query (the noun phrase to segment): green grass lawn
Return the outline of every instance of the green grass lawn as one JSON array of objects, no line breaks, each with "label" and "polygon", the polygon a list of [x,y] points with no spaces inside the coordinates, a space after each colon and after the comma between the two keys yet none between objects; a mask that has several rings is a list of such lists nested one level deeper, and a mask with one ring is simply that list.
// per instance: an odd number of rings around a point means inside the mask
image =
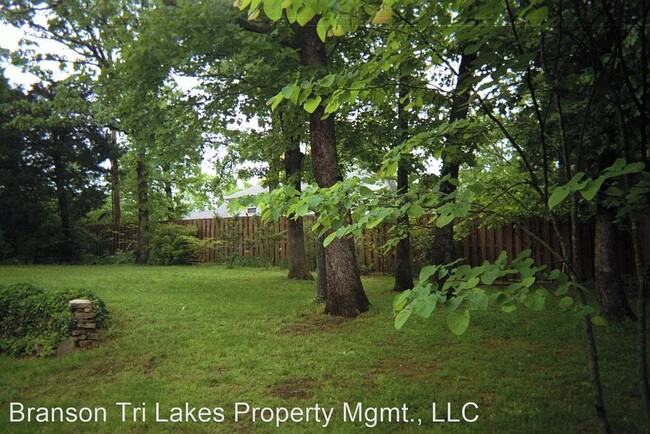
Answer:
[{"label": "green grass lawn", "polygon": [[[47,289],[88,288],[107,303],[113,319],[111,328],[102,334],[100,347],[49,359],[17,359],[0,355],[0,432],[321,432],[325,420],[296,423],[287,421],[278,431],[273,422],[253,421],[249,414],[234,422],[234,406],[238,402],[260,407],[308,408],[316,406],[333,411],[326,432],[359,432],[365,423],[344,421],[344,402],[369,408],[367,424],[372,425],[372,408],[408,406],[408,418],[415,422],[378,422],[374,432],[526,432],[563,433],[596,431],[586,352],[581,332],[570,326],[552,305],[540,314],[523,308],[509,315],[496,310],[474,314],[467,334],[457,338],[447,329],[443,312],[436,312],[430,320],[413,319],[399,332],[393,328],[391,277],[366,277],[363,282],[374,308],[353,321],[322,315],[322,306],[311,304],[315,284],[285,280],[285,270],[229,269],[217,266],[172,267],[97,266],[0,266],[0,283],[29,282]],[[634,325],[608,326],[597,329],[607,403],[614,432],[640,432],[642,420],[637,388]],[[28,407],[105,407],[107,423],[9,423],[9,402],[19,402]],[[160,407],[159,418],[170,419],[172,407],[223,408],[223,422],[156,422],[156,402]],[[451,416],[458,419],[464,403],[475,402],[479,409],[468,408],[467,417],[480,416],[475,423],[435,423],[431,421],[434,401],[439,420],[447,416],[447,402],[451,405]],[[146,421],[133,421],[130,408],[123,423],[117,402],[131,402],[136,408],[144,405]]]}]

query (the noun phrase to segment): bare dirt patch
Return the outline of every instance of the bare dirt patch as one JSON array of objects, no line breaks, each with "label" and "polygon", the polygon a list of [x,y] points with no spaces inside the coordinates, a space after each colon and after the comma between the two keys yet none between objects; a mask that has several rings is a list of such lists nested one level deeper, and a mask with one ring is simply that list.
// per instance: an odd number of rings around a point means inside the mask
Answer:
[{"label": "bare dirt patch", "polygon": [[313,398],[313,391],[317,386],[313,379],[305,378],[297,378],[295,379],[289,379],[273,385],[270,389],[270,394],[277,397],[287,400],[291,399],[306,400]]}]

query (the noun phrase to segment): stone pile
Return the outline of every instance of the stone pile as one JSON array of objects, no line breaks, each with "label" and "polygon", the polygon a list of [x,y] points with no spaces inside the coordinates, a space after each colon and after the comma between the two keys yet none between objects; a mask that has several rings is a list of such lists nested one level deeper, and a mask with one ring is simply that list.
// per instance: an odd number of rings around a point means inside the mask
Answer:
[{"label": "stone pile", "polygon": [[75,321],[73,326],[72,326],[70,335],[75,347],[89,347],[95,344],[97,340],[97,327],[95,321],[94,323],[95,314],[90,300],[84,299],[75,299],[68,302],[68,304],[72,311]]}]

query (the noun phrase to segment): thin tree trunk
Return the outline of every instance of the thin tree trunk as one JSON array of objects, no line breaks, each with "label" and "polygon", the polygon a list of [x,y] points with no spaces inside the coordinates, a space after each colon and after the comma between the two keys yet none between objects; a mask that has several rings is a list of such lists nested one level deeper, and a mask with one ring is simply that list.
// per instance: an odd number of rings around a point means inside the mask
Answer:
[{"label": "thin tree trunk", "polygon": [[639,226],[638,219],[631,217],[631,225],[637,283],[638,287],[637,308],[637,329],[639,350],[639,383],[644,413],[646,433],[650,433],[650,383],[648,379],[647,336],[647,331],[646,327],[647,321],[647,293],[650,286],[650,266],[646,267],[645,274],[643,270],[643,235]]},{"label": "thin tree trunk", "polygon": [[[637,302],[638,316],[639,364],[639,377],[644,409],[646,433],[650,433],[650,383],[648,375],[646,315],[647,309],[647,292],[650,287],[650,265],[646,269],[644,278],[642,278],[643,255],[642,251],[643,241],[642,234],[638,224],[638,219],[633,216],[631,222],[635,256],[635,260],[638,284],[638,298]],[[640,32],[641,64],[642,70],[641,119],[648,119],[648,81],[647,34],[648,2],[643,0],[642,5]],[[646,164],[646,170],[648,170],[647,134],[648,122],[639,122],[641,142],[640,144],[642,161]]]},{"label": "thin tree trunk", "polygon": [[[354,317],[368,310],[370,305],[362,285],[352,238],[336,239],[326,247],[327,302],[325,310],[326,314],[349,317]],[[335,134],[335,127],[333,115],[323,119],[324,109],[321,105],[310,116],[311,155],[315,180],[320,187],[331,187],[340,179]],[[318,16],[304,26],[292,25],[300,50],[300,57],[303,65],[325,69],[327,64],[327,57],[324,44],[317,35],[316,28]],[[341,213],[348,213],[345,209],[341,209]]]},{"label": "thin tree trunk", "polygon": [[110,170],[111,182],[111,194],[112,212],[113,222],[115,225],[119,225],[121,221],[121,208],[120,185],[119,154],[119,147],[117,143],[117,131],[111,128],[111,135],[112,147],[109,158],[111,166]]},{"label": "thin tree trunk", "polygon": [[600,311],[602,316],[610,321],[621,322],[627,319],[634,319],[634,314],[630,307],[622,284],[620,266],[617,256],[615,243],[616,237],[614,223],[615,216],[614,211],[598,203],[596,213],[594,244],[595,285],[599,295]]},{"label": "thin tree trunk", "polygon": [[[412,272],[409,219],[408,215],[404,214],[399,217],[397,223],[401,230],[405,231],[404,237],[400,239],[396,247],[395,254],[394,283],[393,291],[402,291],[413,288],[414,284]],[[401,160],[398,165],[397,174],[397,182],[398,194],[402,196],[406,194],[408,190],[408,170]]]},{"label": "thin tree trunk", "polygon": [[61,225],[62,243],[60,250],[61,258],[64,262],[72,262],[74,258],[72,230],[70,215],[70,203],[66,187],[65,164],[58,154],[53,157],[55,179],[54,180],[56,191],[58,213],[60,218]]},{"label": "thin tree trunk", "polygon": [[[404,214],[397,219],[398,228],[405,233],[397,244],[395,252],[394,279],[393,291],[403,291],[414,287],[412,272],[412,267],[410,237],[410,228],[408,215]],[[398,119],[398,125],[400,136],[402,142],[408,139],[409,129],[409,124],[405,107],[405,101],[401,101],[406,97],[403,87],[400,82],[398,97],[397,111]],[[403,156],[398,163],[397,172],[397,192],[401,203],[408,193],[409,162],[405,160],[406,156]],[[400,80],[405,79],[402,76]]]},{"label": "thin tree trunk", "polygon": [[[589,365],[593,395],[593,402],[601,432],[605,434],[611,433],[611,430],[604,401],[601,378],[600,377],[599,358],[590,315],[583,315],[582,320],[583,330],[585,335],[589,359]],[[588,305],[585,293],[578,285],[580,281],[580,276],[577,267],[579,259],[579,231],[577,223],[577,206],[571,206],[571,246],[568,248],[562,237],[559,221],[556,216],[551,213],[551,219],[555,233],[560,243],[563,256],[568,259],[566,261],[569,276],[578,296],[578,300],[581,306],[586,306]],[[572,198],[572,204],[578,203],[574,194]]]},{"label": "thin tree trunk", "polygon": [[137,187],[138,211],[138,225],[136,255],[135,261],[138,265],[147,263],[149,254],[148,250],[149,232],[149,206],[148,183],[148,176],[146,166],[146,149],[138,154],[136,165]]},{"label": "thin tree trunk", "polygon": [[[288,275],[288,279],[313,280],[313,277],[310,272],[305,247],[305,240],[303,222],[303,217],[294,218],[289,216],[287,222],[288,254],[288,260],[289,266]],[[299,147],[297,142],[295,146],[285,152],[284,160],[286,179],[287,184],[291,184],[297,191],[301,192],[301,182],[302,164],[304,156]]]},{"label": "thin tree trunk", "polygon": [[[450,116],[450,123],[467,118],[469,105],[470,87],[467,82],[471,77],[472,71],[470,67],[476,56],[463,54],[458,69],[458,77],[455,89],[453,94],[452,105]],[[433,253],[434,264],[446,264],[451,262],[459,256],[458,247],[454,240],[454,221],[435,231]],[[441,176],[449,175],[451,179],[457,179],[459,174],[460,159],[457,155],[451,155],[447,152],[443,152],[443,164],[441,170]],[[452,194],[457,189],[454,183],[447,181],[441,187],[441,192],[448,194]],[[456,154],[461,151],[455,150]],[[451,137],[452,142],[455,137]]]}]

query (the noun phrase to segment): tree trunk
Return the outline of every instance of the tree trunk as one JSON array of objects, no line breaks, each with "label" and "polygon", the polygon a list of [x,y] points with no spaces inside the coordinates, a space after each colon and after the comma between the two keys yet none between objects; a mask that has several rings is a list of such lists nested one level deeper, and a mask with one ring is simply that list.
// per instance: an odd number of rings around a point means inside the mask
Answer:
[{"label": "tree trunk", "polygon": [[74,251],[73,247],[74,241],[72,235],[72,231],[70,215],[70,203],[68,193],[66,190],[66,180],[64,163],[59,155],[54,155],[53,159],[54,167],[54,180],[56,191],[58,212],[61,224],[62,244],[60,248],[61,260],[65,262],[72,262],[74,258]]},{"label": "tree trunk", "polygon": [[148,176],[146,166],[146,150],[143,150],[138,156],[136,165],[137,185],[138,213],[138,225],[136,255],[135,261],[138,265],[147,263],[149,254],[148,250],[149,232],[149,206],[148,183]]},{"label": "tree trunk", "polygon": [[323,303],[327,301],[327,285],[326,262],[326,256],[325,249],[323,246],[325,235],[316,239],[316,255],[317,277],[317,282],[316,294],[314,300],[317,303]]},{"label": "tree trunk", "polygon": [[[408,215],[404,214],[397,219],[397,223],[400,229],[404,234],[397,244],[395,252],[394,281],[393,291],[403,291],[414,287],[412,272],[411,247],[410,244],[410,228]],[[406,141],[408,137],[409,124],[406,111],[404,109],[406,101],[401,100],[406,96],[400,81],[397,106],[398,124],[401,142]],[[405,160],[406,156],[404,154],[398,163],[397,174],[397,192],[401,203],[408,192],[409,162]],[[405,79],[402,76],[400,80]]]},{"label": "tree trunk", "polygon": [[[404,214],[399,217],[397,223],[405,233],[403,238],[401,238],[396,247],[395,256],[394,281],[393,291],[403,291],[414,287],[412,272],[412,268],[409,227],[409,220],[408,215]],[[400,161],[397,171],[397,186],[399,195],[405,195],[408,190],[408,169],[404,167],[404,163]]]},{"label": "tree trunk", "polygon": [[[349,317],[354,317],[369,309],[370,304],[364,291],[361,281],[353,242],[351,238],[340,239],[336,238],[326,249],[327,301],[325,310],[326,314]],[[335,127],[333,115],[323,119],[324,109],[321,105],[310,116],[311,153],[315,180],[320,187],[332,187],[339,178],[339,171],[337,151],[335,137]],[[306,66],[325,68],[327,64],[327,58],[324,44],[319,38],[315,29],[319,18],[318,16],[304,26],[292,25],[300,50],[301,63]],[[347,210],[341,209],[342,214]]]},{"label": "tree trunk", "polygon": [[[599,423],[601,432],[607,434],[611,432],[603,395],[602,384],[600,376],[599,357],[591,320],[591,315],[585,314],[582,318],[583,332],[584,330],[589,358],[589,365],[593,395],[593,403]],[[578,298],[580,305],[584,307],[588,305],[586,295],[581,286],[579,286],[580,278],[577,271],[577,259],[579,256],[578,246],[580,237],[577,223],[577,206],[571,206],[571,232],[570,236],[571,242],[570,246],[564,241],[559,220],[551,211],[550,216],[556,236],[560,243],[561,251],[568,269],[568,273]],[[573,193],[572,203],[577,203],[576,197],[577,193]]]},{"label": "tree trunk", "polygon": [[110,170],[111,182],[111,190],[112,212],[113,222],[115,225],[119,225],[121,220],[121,208],[120,185],[119,156],[119,147],[117,143],[117,133],[115,130],[111,130],[111,135],[112,147],[109,158],[111,166]]},{"label": "tree trunk", "polygon": [[[469,103],[469,92],[470,87],[467,82],[471,77],[472,72],[470,66],[477,55],[467,55],[463,54],[459,65],[457,81],[453,95],[450,116],[450,123],[467,118]],[[453,221],[445,226],[436,230],[432,249],[434,264],[446,264],[455,260],[459,255],[459,249],[453,238],[454,230],[454,223]],[[459,156],[460,150],[457,150],[452,154],[443,151],[443,164],[441,170],[441,176],[449,175],[453,179],[457,179],[459,174],[460,159]],[[441,184],[441,192],[445,194],[451,194],[456,191],[457,187],[454,183],[448,181]],[[457,137],[450,137],[451,142],[457,141]]]},{"label": "tree trunk", "polygon": [[[287,221],[288,255],[289,268],[288,275],[288,279],[313,280],[313,277],[310,272],[305,247],[305,242],[303,222],[303,218],[299,217],[294,219],[289,216]],[[299,147],[297,142],[295,146],[285,152],[284,160],[286,179],[287,184],[291,184],[296,190],[301,191],[301,181],[302,163],[304,156]]]},{"label": "tree trunk", "polygon": [[636,278],[638,286],[637,309],[638,318],[637,325],[638,347],[639,363],[638,367],[639,373],[639,383],[642,399],[646,429],[646,433],[650,433],[650,382],[648,378],[647,339],[647,320],[646,316],[647,304],[647,296],[650,285],[650,266],[646,267],[645,274],[643,271],[643,236],[637,217],[630,217],[631,223],[633,247],[634,251]]},{"label": "tree trunk", "polygon": [[617,251],[615,242],[616,238],[614,224],[615,212],[599,203],[597,203],[596,214],[594,249],[595,284],[600,297],[599,301],[600,305],[601,315],[609,321],[621,322],[627,319],[633,319],[634,315],[630,307],[622,284],[620,266],[616,252]]}]

